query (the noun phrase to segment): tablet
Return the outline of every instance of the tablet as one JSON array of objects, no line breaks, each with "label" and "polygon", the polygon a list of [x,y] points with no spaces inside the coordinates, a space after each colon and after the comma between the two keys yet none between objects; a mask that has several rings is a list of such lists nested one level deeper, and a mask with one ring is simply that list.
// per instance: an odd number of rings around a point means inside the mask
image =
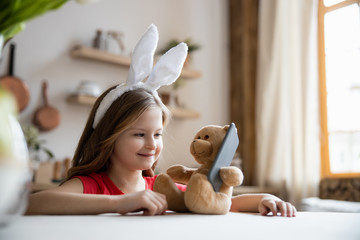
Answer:
[{"label": "tablet", "polygon": [[208,179],[212,185],[215,191],[217,192],[219,191],[222,184],[222,180],[221,180],[219,172],[222,167],[230,166],[231,163],[235,154],[237,148],[239,144],[239,140],[236,127],[234,123],[231,123],[229,128],[226,134],[221,146],[212,166],[208,174]]}]

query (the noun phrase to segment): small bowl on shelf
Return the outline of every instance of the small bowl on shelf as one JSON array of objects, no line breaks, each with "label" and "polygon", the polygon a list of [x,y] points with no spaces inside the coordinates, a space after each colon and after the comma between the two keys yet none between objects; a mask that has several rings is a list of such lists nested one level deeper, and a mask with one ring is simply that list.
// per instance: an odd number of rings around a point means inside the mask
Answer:
[{"label": "small bowl on shelf", "polygon": [[102,92],[100,87],[96,82],[88,80],[84,80],[82,81],[81,81],[76,90],[76,94],[79,95],[92,96],[96,97],[100,96],[101,92]]}]

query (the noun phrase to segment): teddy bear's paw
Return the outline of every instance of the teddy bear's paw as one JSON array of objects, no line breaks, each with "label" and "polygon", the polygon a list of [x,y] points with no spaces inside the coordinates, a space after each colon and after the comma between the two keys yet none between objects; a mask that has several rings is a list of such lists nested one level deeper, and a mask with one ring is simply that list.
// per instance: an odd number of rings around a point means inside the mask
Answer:
[{"label": "teddy bear's paw", "polygon": [[167,172],[167,174],[171,173],[175,173],[179,172],[180,173],[184,173],[185,169],[185,167],[179,164],[176,164],[168,168],[166,172]]},{"label": "teddy bear's paw", "polygon": [[185,174],[185,167],[181,165],[176,164],[178,165],[176,165],[172,166],[166,170],[166,172],[171,178],[175,180],[176,179],[182,178]]},{"label": "teddy bear's paw", "polygon": [[172,179],[172,180],[178,183],[185,184],[187,184],[191,176],[195,170],[178,164],[176,165],[169,167],[166,172]]},{"label": "teddy bear's paw", "polygon": [[243,181],[244,177],[242,172],[240,169],[236,167],[231,166],[229,167],[224,167],[220,169],[220,176],[224,184],[225,184],[228,186],[240,186]]},{"label": "teddy bear's paw", "polygon": [[188,209],[194,213],[209,214],[225,214],[229,211],[231,202],[231,197],[221,192],[215,192],[211,184],[208,180],[206,175],[197,173],[193,175],[188,184],[187,189],[185,193],[185,203]]},{"label": "teddy bear's paw", "polygon": [[184,192],[183,192],[177,188],[177,187],[171,178],[166,174],[160,174],[156,179],[154,183],[153,191],[161,193],[165,195],[168,205],[168,209],[173,211],[180,212],[187,212],[188,210],[185,205],[184,200]]}]

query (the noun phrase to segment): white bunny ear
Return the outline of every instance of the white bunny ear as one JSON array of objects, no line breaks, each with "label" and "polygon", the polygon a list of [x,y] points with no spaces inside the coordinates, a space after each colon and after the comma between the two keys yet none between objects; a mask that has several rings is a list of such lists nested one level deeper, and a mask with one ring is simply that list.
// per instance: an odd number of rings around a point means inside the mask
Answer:
[{"label": "white bunny ear", "polygon": [[[132,59],[127,82],[119,85],[104,96],[97,109],[94,117],[93,128],[95,129],[98,124],[114,101],[120,97],[123,93],[140,88],[144,88],[153,92],[153,94],[157,96],[157,92],[156,91],[159,87],[172,84],[180,75],[184,62],[187,56],[188,48],[185,43],[181,43],[164,54],[153,69],[153,58],[158,42],[158,31],[155,25],[151,24],[135,47],[132,55]],[[146,77],[149,78],[144,82],[143,82]]]},{"label": "white bunny ear", "polygon": [[155,25],[151,24],[141,38],[133,50],[131,64],[127,80],[127,85],[133,85],[144,80],[150,73],[152,69],[153,65],[153,59],[155,51],[157,46],[158,40],[158,31]]},{"label": "white bunny ear", "polygon": [[185,60],[187,56],[188,48],[185,43],[181,43],[176,46],[172,48],[163,55],[156,64],[151,73],[148,79],[145,84],[149,90],[156,91],[159,87],[172,84],[179,77]]}]

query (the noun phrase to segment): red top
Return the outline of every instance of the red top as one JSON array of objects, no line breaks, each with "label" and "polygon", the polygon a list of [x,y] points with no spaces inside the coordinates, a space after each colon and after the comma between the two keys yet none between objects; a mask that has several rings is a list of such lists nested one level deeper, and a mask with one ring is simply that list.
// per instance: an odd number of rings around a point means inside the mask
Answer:
[{"label": "red top", "polygon": [[[124,194],[113,182],[104,171],[100,173],[92,173],[86,176],[75,176],[75,177],[80,179],[83,185],[84,190],[82,191],[86,194],[93,194],[116,195],[122,195]],[[153,190],[153,186],[156,178],[157,178],[157,175],[153,177],[143,177],[145,181],[146,187],[146,189]],[[187,190],[186,189],[186,185],[178,184],[176,184],[179,189],[183,191]]]}]

